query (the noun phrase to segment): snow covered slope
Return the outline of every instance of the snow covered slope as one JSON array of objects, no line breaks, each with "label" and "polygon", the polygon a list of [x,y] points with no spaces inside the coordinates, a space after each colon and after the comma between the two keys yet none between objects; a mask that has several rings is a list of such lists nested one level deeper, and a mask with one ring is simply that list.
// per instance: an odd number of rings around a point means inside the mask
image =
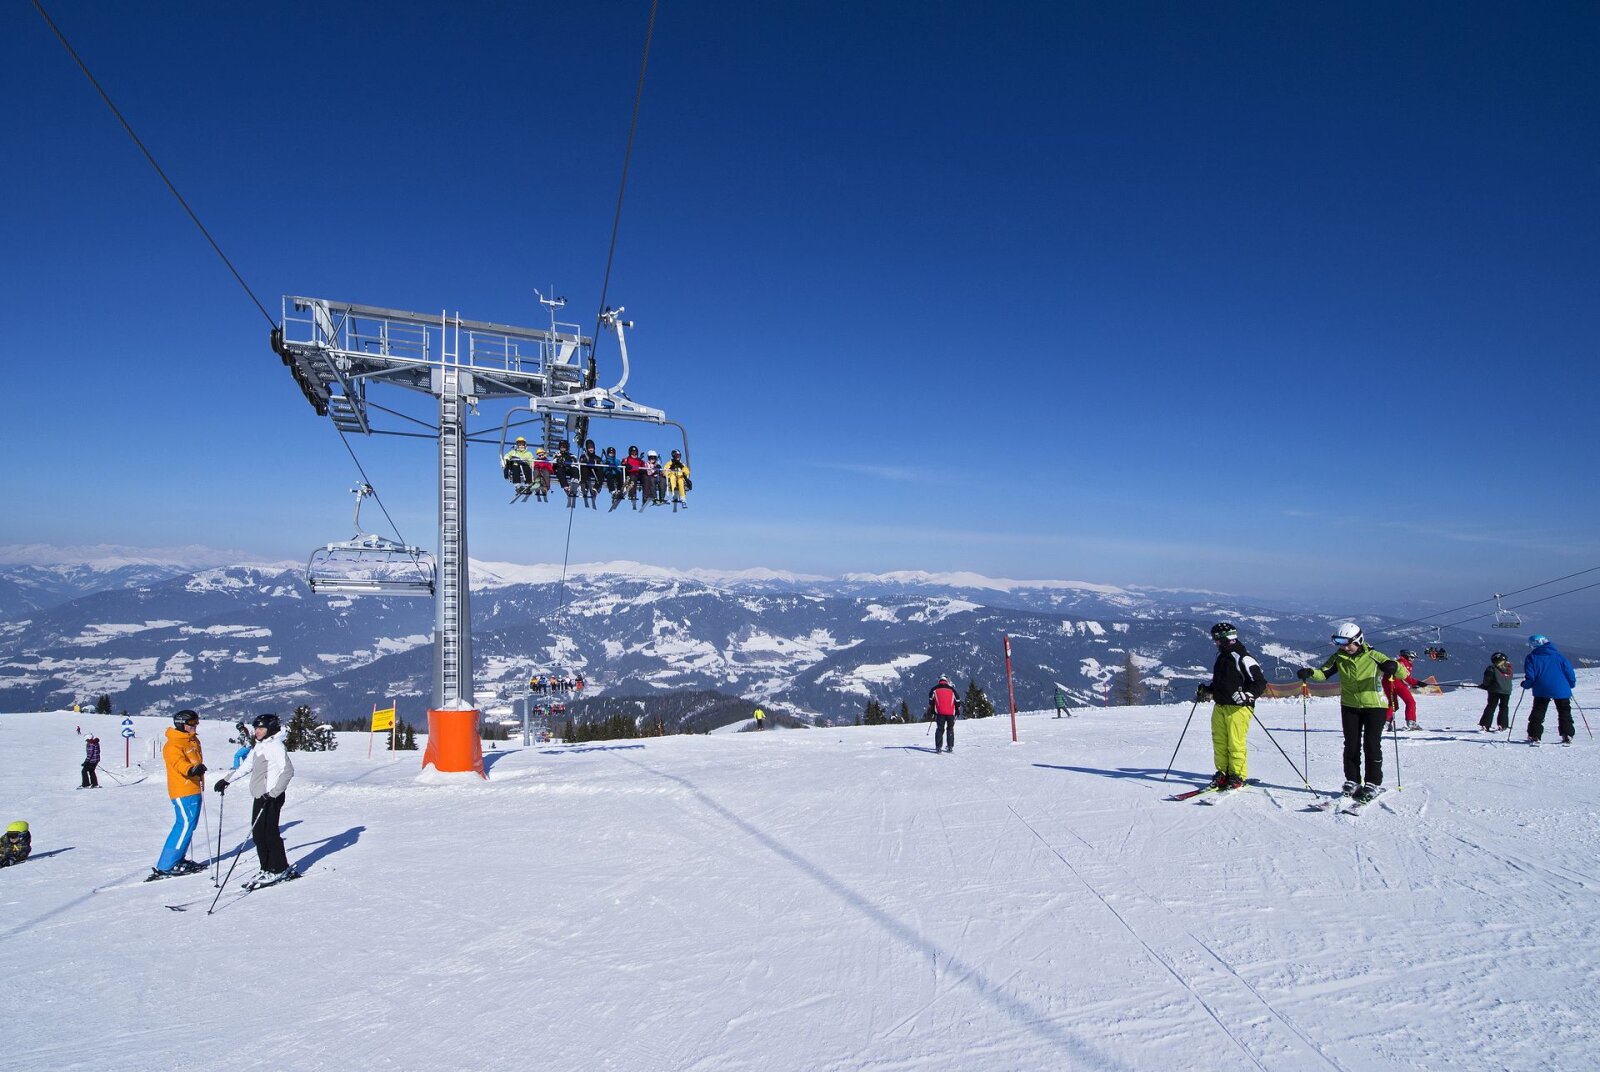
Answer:
[{"label": "snow covered slope", "polygon": [[[956,753],[933,756],[922,726],[777,731],[491,752],[490,781],[474,785],[419,783],[416,753],[370,761],[358,736],[333,753],[297,755],[285,836],[303,881],[241,896],[238,873],[209,918],[213,887],[205,875],[93,892],[138,878],[153,862],[171,818],[160,772],[124,771],[115,719],[55,714],[0,715],[0,820],[33,823],[36,858],[0,874],[0,994],[8,1014],[3,1066],[10,1070],[335,1069],[750,1070],[1198,1070],[1585,1069],[1600,1067],[1600,750],[1590,739],[1536,749],[1475,732],[1479,693],[1422,698],[1423,731],[1386,746],[1390,792],[1358,819],[1300,811],[1310,797],[1260,730],[1252,730],[1252,772],[1263,784],[1213,808],[1161,799],[1212,770],[1204,711],[1194,716],[1171,782],[1159,780],[1190,706],[1093,710],[1071,719],[1025,716],[1015,745],[1005,718],[959,723]],[[1310,773],[1321,787],[1339,778],[1336,701],[1311,704]],[[107,741],[106,773],[135,784],[78,792],[79,724]],[[1299,703],[1268,701],[1260,717],[1298,764],[1303,753]],[[228,795],[221,840],[230,853],[248,815],[239,791]],[[201,729],[214,765],[229,753],[222,725]],[[1600,675],[1583,670],[1578,700],[1600,710]],[[164,723],[138,719],[141,746]],[[213,837],[221,801],[207,794]]]}]

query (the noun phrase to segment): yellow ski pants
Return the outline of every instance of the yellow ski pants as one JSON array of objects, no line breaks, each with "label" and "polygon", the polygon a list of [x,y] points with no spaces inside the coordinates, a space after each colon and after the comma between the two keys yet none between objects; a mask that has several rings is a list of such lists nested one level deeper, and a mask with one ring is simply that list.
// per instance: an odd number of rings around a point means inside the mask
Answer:
[{"label": "yellow ski pants", "polygon": [[1251,707],[1215,703],[1212,714],[1212,729],[1215,764],[1215,769],[1245,779],[1247,775],[1247,734],[1252,718]]}]

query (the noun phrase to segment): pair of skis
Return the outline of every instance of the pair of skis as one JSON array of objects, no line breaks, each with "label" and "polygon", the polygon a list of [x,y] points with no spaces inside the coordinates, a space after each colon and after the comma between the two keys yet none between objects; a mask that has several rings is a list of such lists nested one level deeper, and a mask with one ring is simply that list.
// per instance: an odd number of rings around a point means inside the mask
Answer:
[{"label": "pair of skis", "polygon": [[1319,812],[1335,810],[1340,814],[1358,817],[1367,806],[1376,801],[1383,791],[1380,787],[1372,797],[1364,801],[1358,799],[1352,795],[1342,793],[1313,803],[1301,810],[1309,812]]},{"label": "pair of skis", "polygon": [[1219,786],[1208,784],[1198,788],[1169,796],[1165,799],[1169,801],[1179,801],[1194,800],[1199,804],[1214,804],[1217,798],[1233,795],[1243,790],[1245,786],[1229,789]]}]

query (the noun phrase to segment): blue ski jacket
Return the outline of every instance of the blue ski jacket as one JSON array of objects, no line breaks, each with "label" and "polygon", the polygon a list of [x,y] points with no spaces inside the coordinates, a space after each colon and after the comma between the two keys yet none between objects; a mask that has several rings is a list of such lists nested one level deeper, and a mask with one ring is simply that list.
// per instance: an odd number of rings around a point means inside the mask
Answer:
[{"label": "blue ski jacket", "polygon": [[1525,656],[1523,689],[1531,689],[1535,698],[1570,699],[1576,680],[1574,670],[1567,658],[1548,641]]}]

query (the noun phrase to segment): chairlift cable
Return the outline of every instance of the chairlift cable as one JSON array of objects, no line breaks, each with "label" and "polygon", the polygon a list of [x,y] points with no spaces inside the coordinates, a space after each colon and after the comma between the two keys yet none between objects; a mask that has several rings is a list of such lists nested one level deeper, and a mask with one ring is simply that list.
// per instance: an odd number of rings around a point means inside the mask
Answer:
[{"label": "chairlift cable", "polygon": [[406,544],[404,539],[376,491],[372,489],[372,483],[343,430],[336,427],[335,429],[350,455],[360,474],[364,485],[369,489],[369,493],[383,513],[399,543]]},{"label": "chairlift cable", "polygon": [[[1495,598],[1506,598],[1600,570],[1600,566],[1595,566],[1563,576],[1537,583],[1514,591],[1498,593],[1496,597],[1480,600],[1428,616],[1403,622],[1391,627],[1391,631],[1402,629],[1415,624],[1432,621],[1491,601]],[[1476,618],[1488,616],[1487,613],[1463,620],[1466,621],[1476,620]],[[1526,602],[1521,605],[1527,605],[1531,602],[1539,602],[1543,599]],[[1585,589],[1581,588],[1571,591],[1580,591]]]},{"label": "chairlift cable", "polygon": [[[608,307],[606,302],[620,225],[621,214],[642,99],[643,90],[659,0],[652,0],[626,146],[601,292],[594,343],[591,347],[584,382],[584,388],[594,388],[598,382],[595,354],[602,333],[603,317]],[[580,437],[587,433],[587,417],[580,417]]]},{"label": "chairlift cable", "polygon": [[253,291],[229,258],[170,179],[94,75],[38,0],[32,0],[33,5],[163,182],[270,325],[276,327],[276,321]]}]

